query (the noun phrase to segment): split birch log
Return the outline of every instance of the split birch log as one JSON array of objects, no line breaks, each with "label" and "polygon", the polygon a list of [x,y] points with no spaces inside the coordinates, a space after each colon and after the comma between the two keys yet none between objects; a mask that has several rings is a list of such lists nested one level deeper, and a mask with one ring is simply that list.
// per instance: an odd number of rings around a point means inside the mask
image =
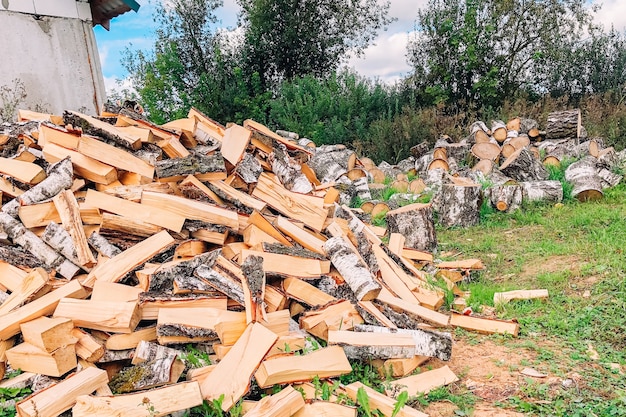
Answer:
[{"label": "split birch log", "polygon": [[500,171],[506,175],[518,181],[548,180],[549,173],[540,161],[534,157],[530,151],[525,148],[521,148],[508,157],[500,167]]},{"label": "split birch log", "polygon": [[202,404],[203,399],[197,382],[184,382],[134,394],[107,396],[80,395],[76,399],[76,404],[72,409],[72,417],[115,417],[119,416],[130,417],[144,417],[149,416],[150,412],[146,407],[152,407],[158,413],[154,416],[164,416],[188,409]]},{"label": "split birch log", "polygon": [[490,141],[491,131],[487,127],[484,122],[478,121],[473,123],[470,127],[470,142],[474,144],[477,143],[485,143]]},{"label": "split birch log", "polygon": [[57,417],[74,405],[78,396],[83,395],[89,395],[101,386],[108,383],[108,377],[106,371],[94,367],[90,367],[72,375],[64,380],[46,389],[36,393],[19,402],[16,406],[18,415],[28,417]]},{"label": "split birch log", "polygon": [[78,265],[80,263],[78,259],[76,248],[70,234],[61,226],[54,222],[50,222],[46,227],[41,237],[42,240],[52,248],[57,251],[71,262]]},{"label": "split birch log", "polygon": [[272,171],[275,173],[285,188],[291,191],[306,194],[312,191],[313,187],[305,175],[302,173],[300,164],[288,155],[286,147],[280,143],[269,156],[268,159],[272,167]]},{"label": "split birch log", "polygon": [[20,182],[28,184],[37,184],[46,178],[46,174],[41,167],[31,162],[14,159],[4,158],[6,157],[0,157],[0,173],[8,176]]},{"label": "split birch log", "polygon": [[577,144],[581,133],[581,114],[580,109],[575,109],[573,110],[559,111],[553,112],[548,115],[546,126],[546,139],[551,140],[567,139],[572,140]]},{"label": "split birch log", "polygon": [[116,246],[112,244],[105,238],[97,232],[94,232],[89,236],[88,241],[89,245],[95,249],[99,254],[106,257],[111,258],[121,253],[121,250]]},{"label": "split birch log", "polygon": [[245,331],[232,348],[209,375],[202,382],[200,386],[203,398],[210,401],[223,398],[221,405],[222,410],[227,411],[248,391],[251,378],[266,354],[276,342],[278,336],[259,323],[248,324]]},{"label": "split birch log", "polygon": [[13,200],[3,205],[1,211],[15,218],[18,216],[18,210],[20,206],[35,204],[50,199],[63,190],[70,188],[72,184],[73,173],[72,164],[69,158],[65,158],[60,161],[52,165],[48,170],[47,178],[25,192],[21,194]]},{"label": "split birch log", "polygon": [[485,196],[493,207],[497,209],[498,211],[509,212],[516,210],[521,206],[523,195],[522,186],[513,184],[511,185],[498,185],[485,189],[484,192]]},{"label": "split birch log", "polygon": [[241,266],[241,269],[245,279],[242,280],[242,284],[244,296],[244,301],[246,313],[246,323],[248,324],[262,320],[266,318],[264,299],[265,295],[265,288],[266,276],[263,267],[264,257],[249,255],[244,260]]},{"label": "split birch log", "polygon": [[519,185],[522,189],[522,202],[543,201],[557,203],[563,201],[563,188],[560,181],[552,180],[548,180],[546,181],[536,181],[520,182]]},{"label": "split birch log", "polygon": [[397,333],[391,333],[383,335],[374,333],[358,332],[339,330],[333,330],[328,332],[328,345],[340,345],[348,358],[363,361],[371,359],[409,358],[416,356],[413,338],[409,335]]},{"label": "split birch log", "polygon": [[494,293],[494,304],[505,304],[512,300],[524,299],[536,299],[549,298],[548,290],[544,289],[540,289],[538,290],[516,290],[504,292],[498,292]]},{"label": "split birch log", "polygon": [[241,280],[243,276],[238,266],[227,259],[220,256],[214,265],[211,267],[204,265],[199,266],[194,272],[195,275],[242,306],[246,305]]},{"label": "split birch log", "polygon": [[297,356],[285,356],[269,359],[262,362],[255,374],[255,378],[261,388],[267,388],[277,384],[284,384],[294,382],[311,381],[314,377],[325,378],[329,378],[344,375],[351,372],[352,368],[343,350],[340,346],[330,346],[305,355]]},{"label": "split birch log", "polygon": [[419,329],[407,329],[403,328],[391,329],[385,327],[359,324],[354,327],[354,332],[367,332],[387,334],[403,334],[410,335],[413,339],[415,347],[415,355],[434,357],[444,361],[449,361],[452,354],[452,338],[450,333],[438,332]]},{"label": "split birch log", "polygon": [[116,143],[129,149],[136,150],[140,149],[142,144],[140,137],[134,135],[130,135],[124,132],[119,130],[114,126],[102,121],[87,115],[72,111],[66,111],[63,115],[65,125],[71,125],[75,128],[82,128],[84,134],[101,137],[105,139]]},{"label": "split birch log", "polygon": [[324,243],[324,251],[333,264],[343,277],[352,290],[359,301],[367,301],[376,298],[381,289],[380,285],[375,279],[370,271],[360,258],[344,240],[342,237],[333,237]]},{"label": "split birch log", "polygon": [[189,175],[193,175],[202,180],[217,180],[226,178],[226,169],[224,163],[224,159],[218,151],[216,154],[208,156],[200,154],[191,154],[186,157],[158,161],[155,167],[156,176],[162,180],[172,180],[176,181],[181,180]]},{"label": "split birch log", "polygon": [[603,168],[598,171],[597,174],[601,181],[603,188],[608,188],[613,187],[617,185],[622,181],[623,177],[622,175],[619,175],[607,169]]},{"label": "split birch log", "polygon": [[304,398],[300,392],[295,390],[292,386],[287,386],[278,393],[262,398],[257,404],[244,414],[249,417],[269,417],[292,416],[297,415],[297,412],[305,406]]},{"label": "split birch log", "polygon": [[64,277],[70,279],[78,272],[79,268],[49,246],[32,232],[25,228],[23,224],[4,212],[0,212],[0,227],[12,240],[16,244],[28,251],[45,265],[48,269],[55,269]]},{"label": "split birch log", "polygon": [[310,160],[308,164],[313,170],[319,180],[323,183],[333,182],[342,175],[346,173],[355,166],[356,160],[356,154],[352,151],[348,149],[343,145],[325,145],[317,148],[315,154]]},{"label": "split birch log", "polygon": [[415,203],[387,212],[385,217],[387,221],[388,233],[401,233],[405,238],[405,247],[428,251],[434,251],[437,247],[437,242],[433,216],[433,209],[431,204],[425,204]]},{"label": "split birch log", "polygon": [[374,410],[380,410],[383,416],[388,417],[396,416],[397,417],[428,417],[428,415],[406,405],[401,407],[398,412],[394,411],[398,402],[395,399],[381,393],[367,386],[360,382],[355,382],[343,387],[344,392],[354,401],[358,402],[360,397],[359,393],[360,389],[364,391],[368,399],[369,407]]},{"label": "split birch log", "polygon": [[472,186],[461,186],[449,184],[444,184],[441,191],[438,220],[443,226],[448,227],[455,226],[468,227],[478,224],[481,198],[481,186],[477,184]]},{"label": "split birch log", "polygon": [[90,267],[94,265],[96,261],[88,245],[85,233],[78,203],[74,194],[71,190],[64,190],[57,194],[53,199],[54,204],[61,219],[62,225],[69,235],[75,249],[76,254],[77,264],[83,266]]},{"label": "split birch log", "polygon": [[402,391],[407,391],[410,397],[422,394],[426,394],[436,388],[450,384],[459,380],[459,378],[452,372],[448,366],[445,366],[440,368],[404,378],[399,379],[390,383],[390,388],[385,390],[386,394],[393,397],[397,397]]},{"label": "split birch log", "polygon": [[249,184],[256,183],[259,177],[263,171],[263,169],[258,159],[253,156],[252,154],[246,153],[235,169],[236,174],[246,183]]},{"label": "split birch log", "polygon": [[496,333],[501,334],[510,334],[515,337],[517,337],[519,330],[519,324],[515,321],[509,321],[481,318],[483,317],[469,316],[453,313],[450,318],[450,325],[455,326],[485,334],[492,334]]},{"label": "split birch log", "polygon": [[570,165],[565,172],[565,179],[573,184],[572,195],[580,201],[592,201],[601,199],[603,196],[603,190],[601,181],[597,174],[596,159],[590,156],[578,161]]},{"label": "split birch log", "polygon": [[205,253],[196,256],[188,260],[180,262],[170,266],[160,268],[153,274],[150,277],[147,291],[158,292],[163,292],[170,291],[173,287],[174,281],[178,279],[184,281],[188,277],[193,277],[193,273],[199,266],[204,265],[212,267],[216,259],[219,255],[219,251],[215,251],[211,252]]}]

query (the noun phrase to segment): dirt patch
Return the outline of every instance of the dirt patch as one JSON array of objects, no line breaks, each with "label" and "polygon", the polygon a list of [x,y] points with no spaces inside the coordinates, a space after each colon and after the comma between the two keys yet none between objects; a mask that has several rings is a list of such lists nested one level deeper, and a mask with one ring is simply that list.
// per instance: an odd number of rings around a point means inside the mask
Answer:
[{"label": "dirt patch", "polygon": [[580,276],[580,271],[581,261],[576,255],[563,255],[559,256],[555,255],[544,259],[540,262],[529,263],[525,264],[522,271],[519,275],[520,279],[533,278],[542,273],[554,273],[568,271],[574,276]]},{"label": "dirt patch", "polygon": [[[522,416],[523,414],[493,406],[494,402],[502,402],[514,395],[518,394],[520,386],[525,384],[525,377],[519,372],[535,359],[535,353],[523,348],[513,348],[497,344],[489,340],[483,340],[476,344],[470,343],[466,340],[461,339],[454,342],[451,362],[446,363],[434,359],[427,364],[434,368],[446,365],[461,379],[451,390],[461,392],[470,391],[478,398],[474,408],[474,416],[494,417],[499,416]],[[450,417],[455,415],[456,406],[448,401],[441,401],[429,405],[424,411],[431,416],[442,417]]]}]

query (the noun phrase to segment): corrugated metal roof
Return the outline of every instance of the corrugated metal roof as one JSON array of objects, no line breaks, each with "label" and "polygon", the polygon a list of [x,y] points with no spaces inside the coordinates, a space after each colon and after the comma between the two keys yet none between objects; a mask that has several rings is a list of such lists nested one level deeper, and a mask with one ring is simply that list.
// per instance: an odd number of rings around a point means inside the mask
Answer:
[{"label": "corrugated metal roof", "polygon": [[105,29],[110,30],[110,20],[122,14],[132,10],[137,12],[141,5],[134,0],[90,0],[92,16],[94,26],[98,24],[102,25]]}]

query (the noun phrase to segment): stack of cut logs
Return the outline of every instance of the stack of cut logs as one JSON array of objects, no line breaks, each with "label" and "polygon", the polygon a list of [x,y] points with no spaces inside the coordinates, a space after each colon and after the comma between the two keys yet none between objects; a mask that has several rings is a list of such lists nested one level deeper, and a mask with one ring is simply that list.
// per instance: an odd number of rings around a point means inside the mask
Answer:
[{"label": "stack of cut logs", "polygon": [[[447,362],[452,352],[451,326],[487,333],[518,333],[518,323],[441,311],[443,292],[429,283],[435,277],[459,297],[454,304],[462,309],[464,295],[455,285],[484,267],[478,259],[442,262],[432,259],[437,246],[432,205],[415,203],[387,212],[388,230],[370,225],[362,211],[350,209],[343,201],[358,196],[364,201],[371,195],[366,161],[342,146],[317,147],[289,132],[276,133],[251,120],[225,127],[192,108],[188,117],[157,127],[129,109],[119,108],[95,118],[69,110],[60,117],[20,110],[18,123],[4,127],[0,137],[0,296],[0,371],[22,369],[22,374],[1,380],[0,388],[29,386],[35,393],[15,404],[19,416],[53,417],[70,410],[73,416],[161,416],[214,400],[225,412],[241,401],[247,416],[356,416],[356,409],[334,400],[321,401],[312,380],[338,377],[352,371],[351,361],[370,361],[394,379],[384,395],[358,382],[337,388],[354,401],[363,390],[369,397],[369,406],[391,416],[397,396],[406,389],[411,397],[458,379],[446,365],[415,375],[414,370],[432,357]],[[210,355],[214,363],[192,369],[186,344]],[[450,166],[457,145],[438,146]],[[258,402],[259,391],[250,392],[253,377],[260,390],[279,386]],[[546,295],[542,294],[500,294],[502,300]],[[406,191],[421,192],[430,176],[421,184],[407,183]],[[405,405],[398,416],[425,415]]]},{"label": "stack of cut logs", "polygon": [[[334,378],[352,371],[351,361],[370,361],[394,379],[384,395],[358,382],[337,388],[355,402],[360,391],[369,395],[369,406],[391,416],[397,396],[406,390],[411,397],[458,379],[447,366],[415,375],[414,371],[431,358],[446,362],[452,356],[451,326],[486,333],[519,333],[517,322],[440,311],[445,293],[429,283],[436,278],[458,297],[452,306],[462,311],[465,296],[455,285],[484,267],[478,259],[442,262],[432,258],[438,247],[432,212],[436,209],[443,224],[451,225],[476,214],[481,187],[474,182],[486,178],[498,186],[519,187],[525,196],[535,196],[547,174],[519,132],[531,134],[532,126],[495,124],[490,132],[484,125],[472,128],[472,141],[457,143],[441,139],[432,153],[418,146],[413,157],[396,166],[374,163],[339,145],[319,147],[291,132],[273,131],[251,120],[225,127],[192,108],[187,118],[156,126],[131,109],[117,108],[96,118],[68,110],[61,117],[20,110],[19,123],[3,127],[0,137],[0,370],[22,369],[22,375],[0,381],[0,387],[30,387],[35,393],[15,404],[19,416],[55,416],[70,410],[74,416],[160,416],[197,406],[204,400],[216,401],[225,412],[241,401],[247,416],[356,416],[356,410],[333,397],[321,402],[314,378]],[[367,213],[347,206],[356,198],[370,202],[388,176],[396,178],[398,208],[386,212],[387,229],[371,225]],[[608,169],[620,158],[594,142],[591,159],[576,172],[588,172],[602,163]],[[193,368],[183,346],[190,345],[211,355],[214,364]],[[497,294],[498,301],[548,296],[543,290]],[[412,203],[424,190],[439,190],[433,204]],[[473,170],[457,167],[472,145],[476,166]],[[250,388],[253,377],[261,391],[277,385],[282,389],[257,401],[260,393]],[[556,158],[569,141],[552,143],[546,153]],[[513,147],[504,163],[496,169],[496,161],[507,145]],[[495,206],[507,210],[517,202],[503,197]],[[425,415],[405,405],[398,416]],[[407,181],[411,171],[420,173],[420,180]]]}]

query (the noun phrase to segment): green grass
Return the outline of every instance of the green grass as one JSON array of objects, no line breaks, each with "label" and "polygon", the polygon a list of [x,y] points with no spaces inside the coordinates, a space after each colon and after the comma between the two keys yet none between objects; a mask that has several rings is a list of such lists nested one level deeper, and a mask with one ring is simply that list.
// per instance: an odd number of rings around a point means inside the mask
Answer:
[{"label": "green grass", "polygon": [[[537,364],[549,366],[550,372],[565,378],[573,370],[582,376],[576,387],[549,386],[536,381],[523,381],[519,393],[496,405],[534,415],[575,416],[626,416],[626,378],[611,368],[610,363],[626,365],[626,338],[623,333],[626,320],[626,185],[621,185],[605,192],[605,198],[598,202],[579,203],[570,199],[561,206],[531,204],[512,214],[485,213],[480,225],[472,228],[438,230],[441,251],[461,252],[463,257],[478,257],[488,266],[477,282],[461,284],[461,289],[471,291],[469,305],[493,305],[493,294],[498,291],[547,288],[551,296],[546,300],[515,301],[497,308],[498,314],[505,319],[516,318],[520,323],[520,338],[503,340],[504,344],[521,346],[535,353]],[[588,351],[589,344],[598,352],[600,360],[591,360]],[[583,297],[584,291],[589,291],[588,297]]]}]

